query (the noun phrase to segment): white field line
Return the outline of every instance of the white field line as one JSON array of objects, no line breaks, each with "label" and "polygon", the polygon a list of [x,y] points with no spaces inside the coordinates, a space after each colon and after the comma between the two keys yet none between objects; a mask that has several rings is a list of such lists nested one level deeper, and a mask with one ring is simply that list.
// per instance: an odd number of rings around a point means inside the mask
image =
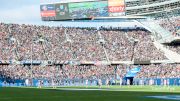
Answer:
[{"label": "white field line", "polygon": [[146,88],[142,89],[136,88],[138,89],[134,88],[130,88],[132,87],[126,88],[121,87],[123,88],[119,87],[121,88],[110,88],[112,87],[108,88],[74,88],[76,87],[72,88],[65,88],[61,87],[55,88],[44,87],[40,88],[34,87],[16,87],[19,88],[27,88],[42,89],[47,89],[52,90],[50,89],[54,90],[52,89],[57,90],[67,90],[71,91],[69,90],[74,91],[126,91],[141,92],[170,92],[174,93],[172,92],[177,93],[179,93],[180,92],[178,89],[178,91],[174,89],[176,88],[172,87],[170,88],[166,88],[160,87],[161,88],[157,87],[153,87],[148,89]]}]

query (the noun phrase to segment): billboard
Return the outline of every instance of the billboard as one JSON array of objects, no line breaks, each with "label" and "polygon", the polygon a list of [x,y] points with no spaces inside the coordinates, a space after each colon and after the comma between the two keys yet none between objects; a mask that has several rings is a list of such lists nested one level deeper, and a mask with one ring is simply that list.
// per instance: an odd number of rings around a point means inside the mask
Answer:
[{"label": "billboard", "polygon": [[88,18],[93,17],[97,17],[108,16],[108,5],[107,1],[97,1],[95,2],[83,2],[73,3],[69,3],[69,13],[71,18],[74,19]]},{"label": "billboard", "polygon": [[126,77],[134,77],[138,74],[137,73],[141,71],[141,67],[139,66],[137,67],[130,69],[132,70],[127,71]]},{"label": "billboard", "polygon": [[120,16],[125,15],[125,1],[123,0],[108,0],[108,8],[109,16]]},{"label": "billboard", "polygon": [[56,16],[55,9],[55,8],[54,4],[44,4],[46,5],[41,5],[40,7],[40,11],[42,19],[47,19],[54,20]]},{"label": "billboard", "polygon": [[42,21],[43,20],[62,20],[79,19],[89,18],[98,17],[109,17],[120,16],[125,15],[125,4],[124,0],[102,0],[100,1],[92,1],[76,2],[64,3],[48,4],[42,5],[40,6],[41,12]]}]

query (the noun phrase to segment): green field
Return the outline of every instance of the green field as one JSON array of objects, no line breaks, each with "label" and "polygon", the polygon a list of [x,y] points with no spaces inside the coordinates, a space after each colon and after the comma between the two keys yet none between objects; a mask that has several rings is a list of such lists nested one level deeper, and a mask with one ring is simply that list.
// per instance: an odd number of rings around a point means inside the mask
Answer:
[{"label": "green field", "polygon": [[62,87],[64,88],[60,87],[55,89],[51,88],[24,88],[8,87],[0,88],[0,101],[179,101],[177,100],[168,100],[145,97],[148,96],[167,95],[180,95],[180,87],[170,87],[150,86],[122,86],[124,87],[115,86],[109,87],[103,86],[101,89],[95,86],[93,87]]}]

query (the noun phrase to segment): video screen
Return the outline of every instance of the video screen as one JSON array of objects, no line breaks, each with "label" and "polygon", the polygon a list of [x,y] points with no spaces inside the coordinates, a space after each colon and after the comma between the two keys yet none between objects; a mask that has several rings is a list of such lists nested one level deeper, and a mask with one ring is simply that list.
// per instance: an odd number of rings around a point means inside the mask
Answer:
[{"label": "video screen", "polygon": [[69,6],[69,13],[71,18],[74,19],[88,18],[93,17],[101,17],[108,16],[108,2],[106,1],[100,1],[96,2],[86,2],[74,3],[70,3]]}]

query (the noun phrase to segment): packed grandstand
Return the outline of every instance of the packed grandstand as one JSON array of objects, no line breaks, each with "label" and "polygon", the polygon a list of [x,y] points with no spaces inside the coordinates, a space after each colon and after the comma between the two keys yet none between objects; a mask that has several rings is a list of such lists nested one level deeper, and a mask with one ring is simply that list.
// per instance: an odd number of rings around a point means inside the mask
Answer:
[{"label": "packed grandstand", "polygon": [[[150,30],[143,26],[139,28],[135,26],[133,29],[123,29],[119,27],[104,27],[103,24],[100,28],[92,27],[65,27],[61,26],[55,27],[35,25],[15,24],[9,24],[1,22],[0,25],[0,82],[1,86],[36,86],[40,83],[44,86],[50,86],[54,85],[58,86],[81,85],[98,85],[101,81],[103,85],[107,84],[113,85],[117,84],[124,85],[180,85],[180,48],[178,44],[178,40],[175,39],[167,44],[167,40],[166,42],[159,41],[154,34],[163,34],[163,32],[160,33],[154,29]],[[151,17],[151,20],[163,29],[168,31],[171,37],[180,37],[180,0],[126,0],[127,15],[141,15]],[[140,68],[136,75],[132,74],[134,68]],[[160,4],[161,6],[156,7],[156,4]],[[140,24],[145,25],[141,21]]]}]

